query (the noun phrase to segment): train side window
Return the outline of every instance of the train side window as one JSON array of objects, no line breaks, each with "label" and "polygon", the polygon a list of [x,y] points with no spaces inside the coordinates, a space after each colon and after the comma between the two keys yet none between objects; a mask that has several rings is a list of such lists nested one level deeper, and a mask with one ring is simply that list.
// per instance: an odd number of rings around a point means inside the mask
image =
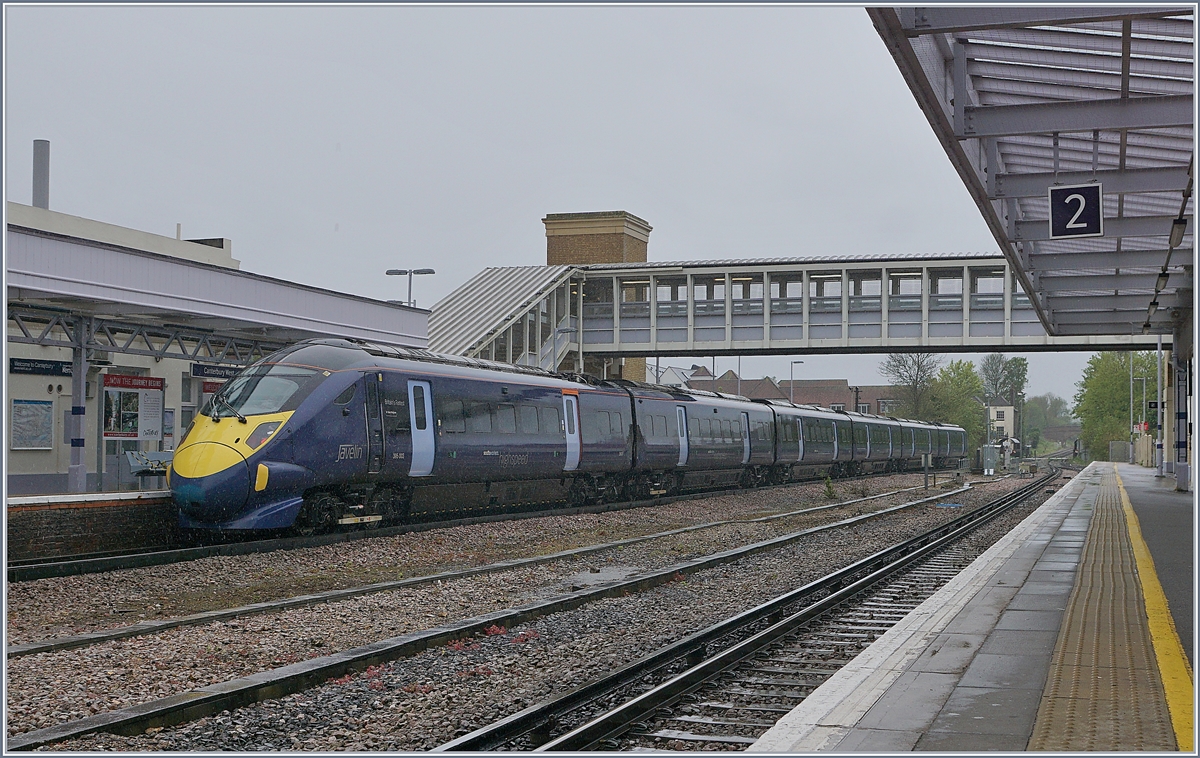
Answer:
[{"label": "train side window", "polygon": [[499,404],[496,408],[496,431],[503,434],[512,434],[516,433],[516,407],[511,404]]},{"label": "train side window", "polygon": [[741,439],[741,425],[740,421],[735,423],[737,427],[735,435],[734,423],[729,420],[722,420],[721,425],[722,435],[727,443],[731,443],[737,439]]},{"label": "train side window", "polygon": [[539,433],[538,410],[537,406],[524,405],[520,405],[520,418],[521,432],[524,434],[535,434]]},{"label": "train side window", "polygon": [[598,442],[607,435],[608,423],[608,413],[604,411],[584,413],[582,421],[582,437],[584,442]]},{"label": "train side window", "polygon": [[693,438],[698,439],[701,437],[699,420],[693,416],[689,418],[689,424],[690,434]]},{"label": "train side window", "polygon": [[624,435],[623,421],[622,414],[618,412],[615,412],[610,415],[610,434],[614,437],[623,437]]},{"label": "train side window", "polygon": [[667,425],[667,419],[665,415],[656,415],[652,417],[653,436],[662,438],[666,438],[668,436]]},{"label": "train side window", "polygon": [[[562,434],[563,430],[558,409],[554,407],[544,407],[539,409],[540,419],[540,428],[543,434]],[[574,435],[574,418],[569,418],[568,422],[569,432]]]},{"label": "train side window", "polygon": [[416,385],[412,387],[414,408],[413,408],[416,426],[417,430],[426,430],[428,423],[426,412],[426,406],[424,394],[424,386]]},{"label": "train side window", "polygon": [[459,400],[450,400],[442,403],[440,407],[440,427],[443,432],[452,433],[462,433],[466,431],[465,415],[463,402]]},{"label": "train side window", "polygon": [[467,417],[469,430],[474,433],[490,433],[492,430],[492,420],[489,406],[484,403],[470,403]]},{"label": "train side window", "polygon": [[339,405],[346,405],[354,398],[357,384],[352,384],[344,390],[334,399],[334,404]]}]

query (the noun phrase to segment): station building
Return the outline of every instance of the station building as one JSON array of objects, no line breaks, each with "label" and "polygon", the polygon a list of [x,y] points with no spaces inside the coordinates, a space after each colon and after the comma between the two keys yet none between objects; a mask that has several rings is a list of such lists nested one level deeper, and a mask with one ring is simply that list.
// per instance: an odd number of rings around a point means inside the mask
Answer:
[{"label": "station building", "polygon": [[[200,407],[236,371],[285,345],[308,337],[343,336],[415,348],[426,348],[429,311],[313,287],[242,271],[228,238],[180,240],[37,207],[8,202],[7,207],[7,325],[6,356],[7,486],[9,495],[162,489],[162,476],[138,476],[138,464],[170,452]],[[69,483],[73,456],[83,450],[75,488]],[[77,399],[72,398],[77,360],[84,366]],[[72,432],[72,417],[83,416],[81,432]]]}]

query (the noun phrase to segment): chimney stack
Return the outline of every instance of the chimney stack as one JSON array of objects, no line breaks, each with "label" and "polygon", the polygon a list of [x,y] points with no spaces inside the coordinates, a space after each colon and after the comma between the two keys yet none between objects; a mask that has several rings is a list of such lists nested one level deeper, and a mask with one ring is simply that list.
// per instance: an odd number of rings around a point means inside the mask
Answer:
[{"label": "chimney stack", "polygon": [[49,176],[50,144],[48,140],[35,140],[33,152],[33,206],[45,209],[49,209]]},{"label": "chimney stack", "polygon": [[648,238],[652,228],[647,222],[625,211],[549,214],[542,220],[546,227],[547,245],[547,265],[595,264],[606,263],[646,262]]}]

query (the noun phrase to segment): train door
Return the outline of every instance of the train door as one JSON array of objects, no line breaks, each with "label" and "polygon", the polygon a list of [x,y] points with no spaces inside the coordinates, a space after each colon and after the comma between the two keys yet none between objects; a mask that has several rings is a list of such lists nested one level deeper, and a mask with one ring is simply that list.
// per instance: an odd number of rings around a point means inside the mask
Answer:
[{"label": "train door", "polygon": [[748,412],[741,412],[743,450],[743,456],[742,465],[748,464],[751,456],[751,445],[750,424]]},{"label": "train door", "polygon": [[383,373],[373,371],[365,375],[366,389],[366,425],[368,474],[377,474],[381,471],[384,458],[384,449],[383,426],[380,395],[382,389]]},{"label": "train door", "polygon": [[800,417],[787,418],[787,423],[794,424],[795,432],[798,442],[798,453],[797,462],[804,461],[805,449],[804,423]]},{"label": "train door", "polygon": [[687,429],[686,407],[682,406],[677,406],[677,433],[679,441],[679,449],[678,466],[685,466],[687,463],[689,452]]},{"label": "train door", "polygon": [[563,401],[564,425],[565,430],[567,453],[563,471],[573,471],[577,469],[580,461],[581,453],[581,448],[578,405],[578,395],[563,393]]},{"label": "train door", "polygon": [[433,419],[431,390],[429,382],[409,380],[408,387],[412,449],[409,476],[428,476],[432,472],[435,449],[435,433]]}]

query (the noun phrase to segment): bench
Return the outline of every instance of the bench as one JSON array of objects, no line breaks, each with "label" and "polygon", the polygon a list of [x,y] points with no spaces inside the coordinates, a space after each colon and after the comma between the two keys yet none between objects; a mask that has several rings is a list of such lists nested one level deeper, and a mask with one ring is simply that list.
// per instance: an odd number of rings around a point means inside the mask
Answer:
[{"label": "bench", "polygon": [[132,475],[141,477],[152,476],[165,476],[167,466],[173,458],[173,452],[149,452],[127,451],[126,455],[130,465],[130,471]]}]

